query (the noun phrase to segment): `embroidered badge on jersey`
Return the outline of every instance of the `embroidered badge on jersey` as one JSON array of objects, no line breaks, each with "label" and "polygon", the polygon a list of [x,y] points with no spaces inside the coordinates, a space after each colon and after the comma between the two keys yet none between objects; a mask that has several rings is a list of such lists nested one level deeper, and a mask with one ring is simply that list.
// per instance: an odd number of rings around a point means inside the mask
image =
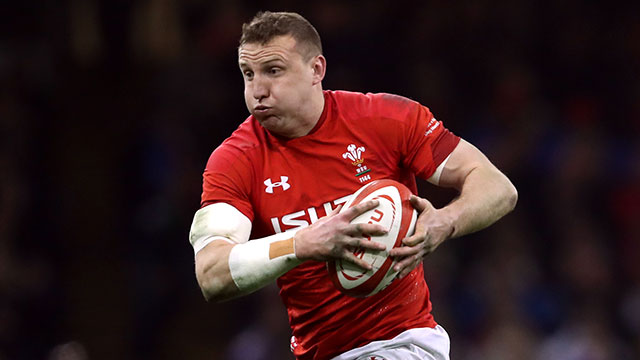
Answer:
[{"label": "embroidered badge on jersey", "polygon": [[371,171],[364,163],[364,159],[362,155],[366,150],[364,146],[358,146],[354,144],[347,145],[347,152],[343,153],[342,158],[351,160],[352,165],[356,167],[356,172],[355,176],[359,179],[360,183],[363,183],[371,179],[371,174],[366,174]]}]

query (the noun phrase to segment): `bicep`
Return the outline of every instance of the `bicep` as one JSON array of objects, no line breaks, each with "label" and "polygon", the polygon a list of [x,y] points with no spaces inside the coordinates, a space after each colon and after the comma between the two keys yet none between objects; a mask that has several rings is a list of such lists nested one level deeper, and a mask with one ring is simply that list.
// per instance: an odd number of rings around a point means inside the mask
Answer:
[{"label": "bicep", "polygon": [[460,191],[468,175],[477,168],[482,168],[494,171],[498,171],[497,169],[482,152],[473,145],[461,138],[460,141],[448,157],[441,171],[439,181],[437,185],[443,187],[454,188]]}]

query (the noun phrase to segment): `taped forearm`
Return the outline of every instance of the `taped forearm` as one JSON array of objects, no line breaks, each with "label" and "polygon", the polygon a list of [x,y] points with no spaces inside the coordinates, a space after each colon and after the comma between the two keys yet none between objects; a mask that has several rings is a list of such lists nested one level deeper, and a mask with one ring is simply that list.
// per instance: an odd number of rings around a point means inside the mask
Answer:
[{"label": "taped forearm", "polygon": [[294,244],[293,237],[296,231],[289,231],[263,238],[252,240],[246,243],[235,245],[231,250],[228,261],[230,274],[237,288],[243,293],[247,293],[252,292],[272,282],[280,276],[302,262],[295,256]]},{"label": "taped forearm", "polygon": [[251,221],[233,206],[225,203],[214,203],[196,211],[190,233],[190,241],[196,254],[196,275],[203,293],[207,299],[222,300],[254,291],[272,282],[277,278],[301,262],[295,255],[293,237],[296,231],[290,231],[273,235],[268,237],[248,241],[251,230]]}]

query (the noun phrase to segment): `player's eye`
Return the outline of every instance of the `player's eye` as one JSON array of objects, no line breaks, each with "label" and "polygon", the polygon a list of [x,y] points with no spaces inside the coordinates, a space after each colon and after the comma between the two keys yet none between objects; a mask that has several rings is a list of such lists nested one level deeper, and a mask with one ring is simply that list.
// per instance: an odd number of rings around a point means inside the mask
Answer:
[{"label": "player's eye", "polygon": [[282,69],[278,67],[271,67],[269,70],[269,74],[273,75],[277,75],[281,73],[282,71]]},{"label": "player's eye", "polygon": [[253,73],[253,72],[248,70],[243,72],[244,77],[248,80],[251,80],[252,79],[254,74]]}]

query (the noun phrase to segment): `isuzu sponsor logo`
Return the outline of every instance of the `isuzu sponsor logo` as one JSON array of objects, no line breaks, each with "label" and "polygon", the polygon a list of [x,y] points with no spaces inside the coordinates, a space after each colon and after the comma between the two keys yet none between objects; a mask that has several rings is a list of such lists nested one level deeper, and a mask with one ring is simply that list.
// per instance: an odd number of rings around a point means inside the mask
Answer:
[{"label": "isuzu sponsor logo", "polygon": [[312,207],[296,211],[292,213],[284,215],[280,217],[274,217],[270,219],[275,233],[280,233],[284,231],[305,227],[316,222],[321,217],[323,217],[330,213],[340,205],[346,203],[351,196],[351,195],[344,196],[333,201],[327,202],[318,207]]}]

